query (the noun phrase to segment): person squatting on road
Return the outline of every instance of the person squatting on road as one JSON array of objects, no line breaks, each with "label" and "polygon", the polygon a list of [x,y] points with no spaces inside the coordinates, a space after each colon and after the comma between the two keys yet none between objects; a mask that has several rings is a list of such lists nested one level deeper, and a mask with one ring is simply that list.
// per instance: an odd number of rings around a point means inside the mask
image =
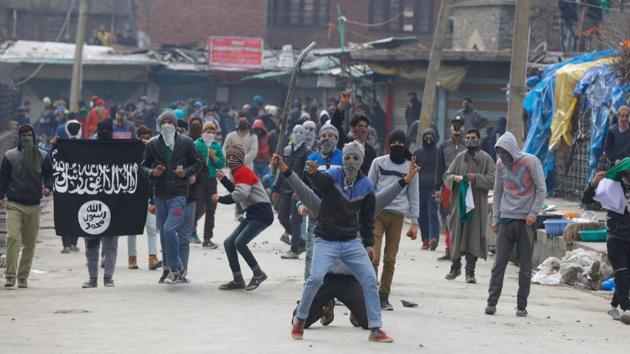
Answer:
[{"label": "person squatting on road", "polygon": [[[20,127],[18,131],[19,138],[17,147],[7,151],[4,155],[0,169],[0,208],[5,206],[4,198],[7,197],[6,229],[7,229],[5,287],[14,289],[17,277],[18,288],[28,288],[27,280],[31,269],[39,229],[40,215],[40,203],[42,196],[48,196],[52,188],[52,168],[51,161],[45,152],[36,146],[34,129],[30,125],[26,124]],[[19,258],[20,245],[22,245],[22,254]]]},{"label": "person squatting on road", "polygon": [[371,330],[369,341],[388,342],[394,341],[382,329],[381,315],[376,276],[368,254],[373,253],[374,231],[375,188],[368,178],[359,173],[363,162],[364,152],[362,145],[356,141],[345,145],[343,151],[343,167],[331,169],[322,173],[318,171],[318,164],[308,161],[308,178],[314,187],[321,195],[321,205],[314,232],[315,238],[311,268],[293,324],[291,334],[294,339],[302,339],[305,322],[315,295],[323,283],[325,276],[338,259],[346,265],[361,284],[364,294],[368,316],[368,326]]},{"label": "person squatting on road", "polygon": [[[444,185],[453,192],[449,204],[448,228],[451,234],[451,257],[452,263],[450,272],[444,277],[449,280],[453,280],[461,274],[462,263],[461,259],[464,254],[466,261],[466,283],[476,284],[475,271],[476,263],[478,258],[486,259],[487,255],[486,230],[488,211],[488,192],[493,186],[495,180],[496,168],[495,163],[491,156],[480,149],[480,132],[474,128],[470,128],[465,135],[465,144],[467,151],[458,153],[444,176]],[[467,192],[470,188],[473,199],[474,208],[468,212]]]},{"label": "person squatting on road", "polygon": [[[381,258],[381,249],[384,249],[383,264],[383,269],[380,280],[379,296],[381,309],[391,311],[394,307],[389,303],[389,298],[402,231],[406,214],[410,215],[411,225],[407,234],[413,241],[417,236],[419,198],[418,185],[418,178],[414,178],[408,186],[391,202],[384,209],[375,215],[374,248],[374,254],[373,263],[376,275],[378,275],[378,269]],[[415,159],[411,163],[411,155],[406,146],[406,136],[403,130],[395,130],[389,136],[389,146],[390,154],[376,158],[370,167],[368,177],[378,191],[390,185],[398,183],[400,179],[407,173],[410,164],[415,164]]]},{"label": "person squatting on road", "polygon": [[[364,297],[361,285],[344,264],[338,260],[325,276],[324,281],[314,298],[305,323],[305,328],[309,328],[313,323],[320,319],[323,326],[330,324],[334,319],[335,299],[339,299],[350,311],[350,322],[356,327],[368,328],[368,323]],[[300,179],[296,173],[289,168],[279,156],[274,155],[273,164],[278,167],[287,183],[309,209],[313,216],[318,216],[321,199]],[[411,161],[406,176],[378,191],[375,196],[375,213],[379,212],[396,198],[414,178],[418,172],[417,165]],[[297,307],[293,312],[294,317],[297,311]]]},{"label": "person squatting on road", "polygon": [[[621,182],[624,194],[627,204],[622,214],[611,210],[607,210],[607,227],[608,231],[607,244],[607,250],[609,259],[614,271],[615,285],[615,292],[608,312],[614,320],[620,320],[624,323],[630,325],[630,300],[629,296],[630,286],[629,282],[630,276],[630,164],[630,156],[616,162],[616,165],[607,172],[603,171],[598,172],[584,192],[581,203],[590,204],[594,203],[593,197],[595,196],[597,187],[602,180],[606,177]],[[621,313],[620,313],[617,306],[621,307]]]},{"label": "person squatting on road", "polygon": [[512,133],[507,132],[499,138],[495,147],[498,157],[493,199],[493,231],[498,232],[496,244],[496,255],[495,262],[492,268],[489,286],[489,295],[485,314],[492,315],[496,313],[496,307],[502,290],[505,271],[515,245],[516,246],[519,269],[519,284],[517,296],[517,308],[516,315],[520,317],[527,317],[527,299],[529,294],[531,282],[531,267],[535,234],[534,224],[545,200],[546,188],[541,162],[536,156],[521,152]]},{"label": "person squatting on road", "polygon": [[[245,218],[224,242],[224,246],[232,273],[233,280],[220,286],[221,290],[245,289],[250,291],[255,289],[268,277],[262,270],[247,244],[273,223],[273,212],[269,198],[259,179],[250,168],[245,165],[245,150],[242,145],[236,145],[226,146],[225,152],[227,164],[233,176],[233,182],[221,173],[219,174],[220,181],[230,194],[223,196],[216,194],[211,197],[214,203],[229,204],[238,203],[245,212]],[[246,287],[238,259],[237,250],[244,259],[253,272],[253,276]]]},{"label": "person squatting on road", "polygon": [[185,221],[185,213],[189,188],[189,178],[197,173],[203,165],[199,154],[195,148],[192,140],[188,137],[176,134],[177,119],[173,110],[167,110],[158,117],[158,127],[159,135],[148,142],[145,149],[142,170],[153,182],[154,188],[154,200],[156,208],[158,226],[163,256],[163,267],[164,271],[160,281],[169,284],[175,284],[183,274],[184,266],[179,250],[188,247],[184,239],[180,239],[179,234]]}]

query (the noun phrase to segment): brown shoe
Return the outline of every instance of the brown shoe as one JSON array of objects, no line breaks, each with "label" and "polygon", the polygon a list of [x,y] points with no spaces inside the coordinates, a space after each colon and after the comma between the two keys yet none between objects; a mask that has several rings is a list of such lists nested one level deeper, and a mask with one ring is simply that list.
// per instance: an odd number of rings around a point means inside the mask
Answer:
[{"label": "brown shoe", "polygon": [[128,269],[139,269],[138,264],[137,266],[137,261],[136,256],[129,256],[128,263]]},{"label": "brown shoe", "polygon": [[15,278],[6,278],[6,280],[4,286],[6,288],[14,288],[15,286]]},{"label": "brown shoe", "polygon": [[151,255],[150,254],[148,263],[149,265],[149,269],[151,270],[155,270],[161,267],[162,265],[162,261],[159,260],[156,255]]},{"label": "brown shoe", "polygon": [[28,288],[28,284],[27,279],[18,279],[18,288]]}]

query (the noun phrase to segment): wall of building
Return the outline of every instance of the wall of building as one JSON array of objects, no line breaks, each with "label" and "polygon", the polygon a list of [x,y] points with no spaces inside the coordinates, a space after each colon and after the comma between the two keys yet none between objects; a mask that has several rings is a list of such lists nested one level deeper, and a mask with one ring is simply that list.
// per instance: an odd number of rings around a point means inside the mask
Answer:
[{"label": "wall of building", "polygon": [[[330,0],[328,10],[328,23],[320,26],[275,25],[271,18],[273,10],[270,0],[240,0],[237,7],[234,2],[222,0],[136,0],[139,27],[149,35],[153,44],[187,44],[194,43],[202,47],[206,45],[207,38],[212,35],[239,35],[265,38],[267,48],[278,48],[286,44],[291,44],[296,48],[302,48],[312,41],[317,41],[320,47],[339,47],[339,37],[336,29],[337,17],[337,3],[341,6],[344,15],[355,22],[370,23],[370,0]],[[346,42],[363,42],[393,36],[418,35],[422,43],[429,46],[432,36],[433,24],[428,33],[414,33],[398,31],[383,31],[382,29],[346,24]],[[418,0],[425,2],[434,14],[432,19],[437,15],[439,0]]]},{"label": "wall of building", "polygon": [[[482,51],[511,50],[515,8],[515,0],[459,0],[454,2],[450,15],[452,26],[452,48],[460,50],[473,50],[477,49]],[[530,3],[530,49],[533,49],[542,42],[547,42],[548,50],[560,50],[559,13],[557,1],[551,0],[535,0]]]},{"label": "wall of building", "polygon": [[[56,40],[72,2],[71,0],[4,0],[0,5],[0,34],[6,38],[13,38],[13,30],[15,24],[15,35],[16,39],[47,41]],[[134,26],[131,5],[133,0],[101,0],[97,1],[91,1],[87,21],[87,37],[92,30],[102,25],[112,33],[122,32]],[[76,1],[68,24],[59,41],[68,42],[73,42],[76,34],[76,27],[78,15],[78,1]]]},{"label": "wall of building", "polygon": [[138,23],[141,30],[145,30],[150,37],[152,44],[194,44],[205,48],[208,37],[212,35],[222,35],[264,37],[266,32],[267,14],[267,0],[243,0],[236,2],[221,0],[136,0],[138,12]]}]

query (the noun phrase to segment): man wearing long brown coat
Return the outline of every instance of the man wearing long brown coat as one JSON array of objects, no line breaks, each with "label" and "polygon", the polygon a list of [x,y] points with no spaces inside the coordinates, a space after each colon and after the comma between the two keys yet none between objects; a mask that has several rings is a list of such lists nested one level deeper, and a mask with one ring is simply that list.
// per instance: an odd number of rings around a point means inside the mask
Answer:
[{"label": "man wearing long brown coat", "polygon": [[[459,153],[449,167],[444,176],[445,186],[453,191],[449,204],[450,214],[447,220],[449,229],[453,238],[451,253],[452,264],[450,272],[444,277],[451,281],[461,274],[461,260],[463,254],[466,259],[466,283],[476,283],[475,274],[475,266],[478,258],[486,259],[487,255],[486,230],[488,211],[488,191],[493,187],[496,171],[496,166],[491,156],[480,149],[480,133],[476,128],[470,128],[465,135],[465,145],[467,150]],[[474,202],[474,208],[468,212],[459,210],[466,205],[460,202],[460,189],[463,181],[467,182],[472,194]]]}]

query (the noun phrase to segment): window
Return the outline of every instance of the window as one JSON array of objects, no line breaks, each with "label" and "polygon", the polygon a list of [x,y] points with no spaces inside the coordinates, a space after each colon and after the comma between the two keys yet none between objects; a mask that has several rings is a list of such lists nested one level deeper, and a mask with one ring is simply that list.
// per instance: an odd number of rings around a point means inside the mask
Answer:
[{"label": "window", "polygon": [[285,25],[294,26],[317,26],[322,27],[327,25],[329,21],[329,0],[272,0],[269,16],[271,18],[272,24],[281,26]]},{"label": "window", "polygon": [[397,32],[420,33],[431,33],[433,25],[433,0],[371,0],[370,7],[370,23],[375,24],[383,24],[372,28],[377,30],[381,30]]}]

